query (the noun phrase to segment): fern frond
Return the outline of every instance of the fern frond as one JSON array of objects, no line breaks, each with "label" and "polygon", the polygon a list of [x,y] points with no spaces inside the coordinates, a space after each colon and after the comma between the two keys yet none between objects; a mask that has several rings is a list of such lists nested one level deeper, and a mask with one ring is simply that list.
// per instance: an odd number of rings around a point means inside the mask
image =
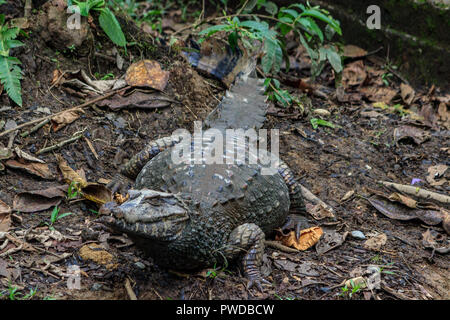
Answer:
[{"label": "fern frond", "polygon": [[20,106],[22,106],[21,86],[20,81],[22,78],[22,71],[20,67],[21,62],[16,58],[12,57],[0,56],[0,82],[4,87],[9,97],[16,103]]}]

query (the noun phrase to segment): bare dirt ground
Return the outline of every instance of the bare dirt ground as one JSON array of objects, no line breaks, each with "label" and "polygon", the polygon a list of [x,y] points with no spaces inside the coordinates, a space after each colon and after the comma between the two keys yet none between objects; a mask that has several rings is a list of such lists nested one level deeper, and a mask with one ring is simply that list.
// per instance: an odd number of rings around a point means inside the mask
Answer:
[{"label": "bare dirt ground", "polygon": [[[316,220],[308,214],[308,223],[345,237],[345,241],[323,254],[318,254],[314,247],[297,253],[288,253],[270,247],[266,248],[264,271],[273,285],[263,293],[245,288],[246,282],[236,263],[214,273],[211,268],[194,273],[184,273],[160,268],[147,258],[123,235],[111,234],[96,224],[98,206],[88,201],[66,199],[59,206],[61,211],[74,213],[55,222],[53,234],[47,225],[52,209],[32,213],[14,212],[8,237],[0,239],[0,292],[5,293],[2,298],[8,300],[10,289],[14,287],[23,295],[36,288],[34,299],[130,299],[124,283],[128,282],[139,299],[349,299],[343,281],[363,275],[369,266],[381,267],[381,286],[372,290],[356,290],[351,299],[449,299],[450,280],[448,255],[423,247],[423,234],[428,230],[440,234],[440,243],[446,243],[448,236],[441,225],[430,226],[419,220],[399,221],[380,214],[367,200],[375,191],[390,194],[376,182],[381,180],[410,185],[413,178],[422,179],[423,188],[449,195],[449,180],[440,185],[431,185],[426,179],[429,167],[441,164],[449,166],[449,129],[436,120],[432,125],[420,123],[428,138],[418,143],[410,139],[395,140],[395,130],[413,120],[389,109],[373,107],[375,100],[363,94],[360,86],[346,87],[347,100],[336,94],[331,69],[327,69],[317,81],[326,94],[325,98],[312,95],[305,99],[303,114],[295,107],[285,109],[272,106],[265,127],[280,129],[281,157],[290,165],[303,185],[336,210],[335,219]],[[55,133],[49,124],[26,137],[16,136],[13,145],[33,155],[42,148],[69,138],[75,133],[83,132],[84,138],[37,157],[47,163],[54,178],[45,180],[16,169],[7,168],[0,174],[0,200],[12,207],[14,197],[20,192],[64,185],[55,155],[61,155],[74,170],[83,169],[89,182],[112,178],[120,166],[150,140],[169,135],[178,128],[192,129],[193,121],[203,119],[217,104],[224,92],[215,82],[201,76],[174,53],[160,47],[130,48],[122,71],[115,63],[93,53],[108,51],[108,40],[97,37],[87,57],[68,52],[58,52],[43,41],[37,32],[32,32],[24,47],[13,52],[22,61],[25,74],[22,82],[24,107],[13,106],[5,94],[0,96],[0,107],[12,106],[0,112],[0,120],[14,120],[18,124],[46,115],[38,110],[47,107],[52,114],[85,101],[59,86],[51,86],[55,70],[69,70],[84,69],[92,78],[110,73],[120,77],[132,62],[145,58],[157,60],[170,74],[166,95],[182,103],[172,103],[169,107],[151,110],[129,109],[113,112],[107,107],[85,108],[80,118]],[[402,102],[399,79],[394,76],[386,87],[381,81],[382,71],[377,59],[369,57],[361,59],[371,81],[365,87],[384,88],[397,92],[389,106]],[[431,96],[446,96],[437,89],[423,88],[416,91],[416,106],[419,110],[428,104],[438,108]],[[387,237],[386,243],[376,250],[368,249],[364,241],[345,233],[360,230],[368,239],[384,233]],[[313,109],[326,109],[332,114],[325,119],[335,124],[335,128],[321,127],[313,129],[309,119],[316,117]],[[68,270],[73,264],[81,269],[80,290],[69,290],[67,283]],[[308,70],[289,72],[290,77],[306,78]],[[0,143],[7,147],[10,136],[2,136]],[[95,158],[87,142],[91,142],[99,157]],[[352,189],[355,193],[345,201],[341,199]],[[294,94],[303,94],[298,89],[288,88]],[[88,245],[90,252],[81,252]],[[12,7],[10,15],[17,14]]]}]

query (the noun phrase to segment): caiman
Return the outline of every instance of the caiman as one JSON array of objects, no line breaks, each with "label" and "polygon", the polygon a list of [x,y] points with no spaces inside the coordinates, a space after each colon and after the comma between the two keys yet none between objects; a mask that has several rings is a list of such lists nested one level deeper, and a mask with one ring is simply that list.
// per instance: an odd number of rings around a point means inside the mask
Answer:
[{"label": "caiman", "polygon": [[[174,135],[151,142],[122,168],[121,173],[136,180],[133,189],[129,190],[129,199],[120,205],[113,202],[105,204],[100,210],[102,222],[115,230],[125,233],[159,265],[167,268],[189,270],[216,265],[224,265],[239,258],[242,262],[244,273],[248,279],[248,288],[256,285],[262,290],[261,282],[265,282],[260,273],[264,248],[265,235],[284,225],[291,209],[302,210],[304,206],[300,186],[290,168],[281,160],[277,158],[275,171],[271,174],[263,174],[265,165],[248,161],[254,155],[248,146],[239,145],[243,140],[234,140],[236,148],[242,152],[248,151],[244,162],[235,161],[207,164],[204,160],[178,163],[173,161],[174,151],[184,138],[180,135]],[[254,61],[237,78],[234,84],[226,93],[222,100],[206,119],[205,128],[216,128],[226,136],[226,129],[260,129],[264,123],[267,107],[263,81],[254,77]],[[205,149],[214,142],[205,138],[202,143]],[[225,149],[222,158],[227,161]]]}]

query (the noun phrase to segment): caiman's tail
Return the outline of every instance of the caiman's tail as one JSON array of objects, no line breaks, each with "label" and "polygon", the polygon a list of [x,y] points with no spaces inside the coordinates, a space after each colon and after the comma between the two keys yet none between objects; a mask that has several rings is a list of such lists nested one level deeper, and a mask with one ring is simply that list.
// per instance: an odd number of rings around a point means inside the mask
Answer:
[{"label": "caiman's tail", "polygon": [[262,127],[266,118],[267,107],[266,98],[264,94],[265,89],[263,84],[263,80],[256,78],[256,60],[252,58],[248,58],[245,65],[237,77],[234,84],[226,93],[219,105],[209,114],[205,120],[205,128],[215,128],[220,130],[231,129],[242,129],[246,130],[252,128],[256,130]]}]

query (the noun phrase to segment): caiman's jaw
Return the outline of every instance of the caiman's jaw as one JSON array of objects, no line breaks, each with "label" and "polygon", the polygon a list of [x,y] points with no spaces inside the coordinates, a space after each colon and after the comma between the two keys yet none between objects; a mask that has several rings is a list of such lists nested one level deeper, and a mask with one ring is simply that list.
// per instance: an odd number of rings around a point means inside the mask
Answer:
[{"label": "caiman's jaw", "polygon": [[141,190],[129,190],[130,199],[119,206],[114,202],[107,203],[101,207],[99,213],[102,215],[108,215],[101,218],[102,222],[114,228],[138,237],[150,239],[158,241],[171,241],[177,238],[186,225],[189,218],[188,210],[180,200],[173,194],[155,191],[153,190],[143,189]]}]

